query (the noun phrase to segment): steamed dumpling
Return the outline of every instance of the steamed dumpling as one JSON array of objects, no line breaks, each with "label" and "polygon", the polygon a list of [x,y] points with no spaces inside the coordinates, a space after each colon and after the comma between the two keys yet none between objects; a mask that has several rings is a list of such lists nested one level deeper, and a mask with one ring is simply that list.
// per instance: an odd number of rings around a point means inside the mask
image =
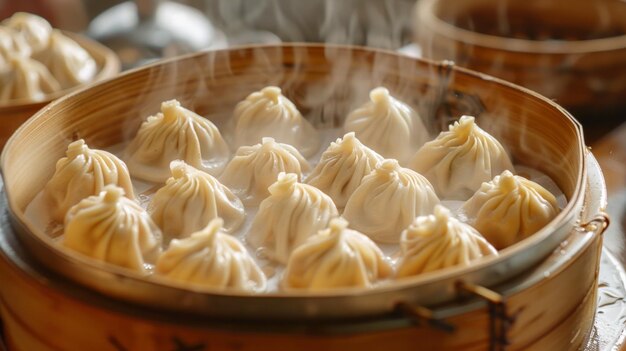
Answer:
[{"label": "steamed dumpling", "polygon": [[276,182],[279,172],[295,173],[300,179],[303,171],[308,171],[310,166],[304,157],[293,147],[289,145],[275,142],[274,138],[263,138],[262,143],[251,146],[241,146],[234,157],[229,163],[220,178],[221,182],[228,187],[247,205],[256,206],[269,195],[269,186]]},{"label": "steamed dumpling", "polygon": [[62,89],[69,88],[92,81],[97,73],[97,66],[95,61],[88,52],[77,43],[57,30],[54,30],[50,36],[48,45],[40,51],[34,54],[33,57],[45,65],[60,84]]},{"label": "steamed dumpling", "polygon": [[502,145],[493,137],[477,126],[473,117],[467,116],[462,116],[459,121],[449,126],[449,131],[442,132],[435,140],[428,142],[418,150],[410,164],[409,167],[422,174],[430,181],[438,195],[443,199],[456,200],[466,200],[479,189],[482,183],[488,181],[505,170],[513,170],[513,165]]},{"label": "steamed dumpling", "polygon": [[281,263],[286,263],[292,250],[301,244],[309,237],[321,229],[326,227],[331,219],[338,216],[338,212],[331,198],[316,188],[306,184],[297,183],[298,175],[291,173],[280,173],[277,181],[268,189],[271,195],[262,202],[247,236],[247,242],[254,247],[261,249],[266,257]]},{"label": "steamed dumpling", "polygon": [[484,256],[497,255],[497,251],[472,227],[452,217],[449,210],[441,205],[437,205],[434,210],[434,214],[417,217],[413,223],[403,232],[400,240],[401,258],[398,264],[397,277],[412,276],[454,266],[467,266],[474,260]]},{"label": "steamed dumpling", "polygon": [[344,124],[346,132],[354,131],[358,139],[366,145],[384,157],[397,159],[403,164],[408,161],[413,154],[429,137],[426,129],[419,115],[407,105],[391,96],[386,88],[378,87],[370,92],[370,101],[349,114]]},{"label": "steamed dumpling", "polygon": [[504,171],[501,175],[497,176],[491,181],[483,183],[479,190],[465,203],[461,209],[462,213],[468,218],[468,223],[478,230],[484,237],[498,249],[502,249],[515,243],[531,235],[546,225],[560,212],[555,196],[539,184],[519,176],[514,175],[508,171]]},{"label": "steamed dumpling", "polygon": [[37,52],[45,48],[48,44],[51,33],[53,29],[48,21],[41,17],[33,14],[22,12],[18,12],[2,22],[2,25],[17,31],[19,34],[31,48],[33,52]]},{"label": "steamed dumpling", "polygon": [[366,176],[347,202],[343,215],[347,220],[351,222],[354,229],[364,233],[374,240],[383,243],[398,243],[402,231],[418,216],[432,213],[434,206],[440,202],[432,187],[426,178],[409,169],[400,167],[397,160],[384,160],[373,172]]},{"label": "steamed dumpling", "polygon": [[99,195],[94,195],[84,199],[70,209],[65,220],[65,232],[61,243],[68,248],[90,257],[119,266],[146,273],[146,264],[154,264],[161,252],[161,233],[159,229],[152,221],[146,211],[134,201],[124,197],[124,189],[113,185],[107,185]]},{"label": "steamed dumpling", "polygon": [[242,244],[238,239],[222,232],[223,222],[221,218],[214,218],[206,227],[184,239],[173,239],[169,247],[159,258],[156,265],[156,274],[175,281],[206,287],[256,292],[264,290],[266,286],[266,277]]},{"label": "steamed dumpling", "polygon": [[219,217],[223,219],[225,231],[232,232],[240,227],[245,218],[245,211],[242,202],[230,190],[211,175],[194,168],[182,161],[178,160],[171,163],[171,171],[172,177],[168,179],[163,187],[158,190],[152,199],[148,207],[148,211],[155,222],[163,231],[166,245],[172,238],[183,238],[203,228],[212,220]]},{"label": "steamed dumpling", "polygon": [[31,53],[31,49],[23,38],[14,30],[10,28],[0,26],[0,71],[8,69],[9,62],[12,56],[28,57]]},{"label": "steamed dumpling", "polygon": [[320,144],[317,131],[300,113],[292,102],[281,94],[281,88],[271,86],[251,94],[244,100],[237,104],[234,112],[235,130],[235,143],[237,147],[244,145],[253,145],[259,143],[263,137],[272,137],[278,142],[294,146],[305,157],[309,157],[315,154]]},{"label": "steamed dumpling", "polygon": [[383,158],[375,152],[364,145],[356,138],[353,131],[344,135],[342,139],[338,139],[330,145],[322,155],[320,161],[312,172],[308,177],[306,181],[309,185],[312,185],[329,195],[337,206],[343,208],[352,194],[361,183],[363,178],[370,173]]},{"label": "steamed dumpling", "polygon": [[311,237],[303,244],[296,249],[290,257],[282,281],[282,287],[286,289],[303,289],[313,291],[337,288],[356,287],[368,287],[392,274],[392,268],[382,252],[373,241],[363,234],[347,228],[348,222],[341,218],[336,218],[331,221],[328,229],[323,230]]},{"label": "steamed dumpling", "polygon": [[99,194],[106,186],[111,184],[122,187],[127,197],[131,199],[135,198],[129,173],[125,163],[111,153],[102,150],[90,149],[82,138],[69,144],[66,151],[66,157],[61,158],[56,164],[55,172],[44,188],[44,196],[51,211],[52,218],[62,224],[68,210],[73,206],[86,197]]},{"label": "steamed dumpling", "polygon": [[56,79],[52,76],[46,67],[39,62],[31,59],[25,56],[15,56],[11,55],[8,61],[6,69],[0,72],[0,102],[7,102],[13,100],[20,99],[36,101],[44,100],[48,94],[60,90],[60,86]]},{"label": "steamed dumpling", "polygon": [[228,147],[216,126],[208,120],[185,108],[176,100],[162,102],[161,112],[154,116],[148,117],[147,121],[143,122],[137,134],[125,150],[125,159],[133,176],[146,180],[156,182],[164,182],[170,175],[170,162],[179,159],[198,169],[216,176],[220,174],[228,161],[230,153]]}]

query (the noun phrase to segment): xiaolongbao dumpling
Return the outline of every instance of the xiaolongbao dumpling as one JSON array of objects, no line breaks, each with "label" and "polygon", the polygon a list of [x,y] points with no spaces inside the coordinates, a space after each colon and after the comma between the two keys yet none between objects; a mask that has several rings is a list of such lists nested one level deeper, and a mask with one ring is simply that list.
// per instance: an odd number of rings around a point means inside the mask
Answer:
[{"label": "xiaolongbao dumpling", "polygon": [[409,167],[422,174],[430,181],[438,195],[443,199],[456,200],[466,200],[479,188],[483,182],[488,181],[505,170],[513,170],[513,165],[502,145],[493,137],[477,126],[473,117],[467,116],[462,116],[459,121],[449,126],[449,131],[442,132],[436,139],[426,143],[423,147],[418,150],[410,164]]},{"label": "xiaolongbao dumpling", "polygon": [[370,173],[383,158],[375,152],[364,145],[356,138],[353,131],[344,135],[342,139],[338,139],[330,145],[322,155],[320,161],[312,172],[308,177],[306,181],[309,185],[312,185],[321,190],[330,196],[338,207],[344,207],[352,194],[361,183],[363,178]]},{"label": "xiaolongbao dumpling", "polygon": [[216,126],[208,120],[185,108],[176,100],[171,100],[162,103],[161,108],[162,112],[148,118],[141,126],[137,134],[125,150],[125,159],[133,176],[153,182],[164,182],[170,175],[170,162],[179,159],[198,169],[216,176],[219,175],[228,161],[230,153],[227,145]]},{"label": "xiaolongbao dumpling", "polygon": [[437,205],[434,210],[434,214],[417,217],[413,223],[403,232],[400,240],[401,258],[398,264],[397,277],[412,276],[454,266],[467,266],[474,260],[484,256],[497,255],[497,251],[472,227],[452,217],[449,210],[441,205]]},{"label": "xiaolongbao dumpling", "polygon": [[221,232],[223,222],[221,218],[214,218],[206,227],[186,238],[172,240],[168,248],[159,258],[156,265],[156,274],[172,280],[207,287],[257,292],[266,289],[266,277],[244,247],[236,238]]},{"label": "xiaolongbao dumpling", "polygon": [[89,196],[97,195],[108,185],[116,185],[122,188],[128,198],[134,199],[134,193],[129,173],[125,163],[111,153],[102,150],[90,149],[82,138],[69,144],[66,151],[66,157],[61,158],[56,164],[55,172],[44,188],[44,196],[51,211],[52,218],[60,223],[64,221],[67,211],[81,200]]},{"label": "xiaolongbao dumpling", "polygon": [[269,195],[269,186],[276,182],[279,172],[295,173],[300,179],[303,171],[308,171],[310,166],[300,153],[293,147],[289,145],[275,142],[274,138],[263,138],[262,143],[251,146],[241,146],[233,159],[229,162],[220,178],[221,182],[228,187],[247,205],[256,206]]},{"label": "xiaolongbao dumpling", "polygon": [[107,185],[99,195],[93,195],[82,200],[70,209],[65,220],[65,231],[61,243],[66,247],[87,256],[109,263],[141,272],[146,272],[146,263],[154,264],[161,252],[161,233],[159,229],[152,221],[147,213],[134,201],[124,197],[124,189],[113,185]]},{"label": "xiaolongbao dumpling", "polygon": [[462,213],[468,218],[468,223],[478,230],[484,237],[498,249],[502,249],[515,243],[533,234],[552,220],[560,212],[555,196],[537,183],[515,175],[508,171],[504,171],[501,175],[497,176],[491,181],[483,183],[479,190],[465,203],[461,209]]},{"label": "xiaolongbao dumpling", "polygon": [[418,216],[432,213],[434,206],[440,202],[432,187],[426,178],[409,169],[400,167],[397,161],[387,159],[380,164],[368,175],[364,178],[361,184],[354,192],[347,202],[343,215],[347,220],[351,222],[354,229],[364,233],[374,240],[383,243],[398,243],[402,231]]},{"label": "xiaolongbao dumpling", "polygon": [[260,142],[263,137],[272,137],[278,142],[294,146],[305,157],[311,157],[319,148],[319,138],[316,130],[300,113],[292,102],[281,94],[281,88],[271,86],[251,94],[244,100],[237,104],[234,112],[235,130],[235,143],[237,147],[244,145],[253,145]]},{"label": "xiaolongbao dumpling", "polygon": [[328,229],[322,230],[317,234],[311,237],[291,254],[282,281],[282,287],[286,289],[305,289],[310,291],[351,287],[368,287],[392,274],[392,268],[381,251],[372,240],[363,234],[347,228],[348,222],[341,218],[336,218],[331,221]]},{"label": "xiaolongbao dumpling", "polygon": [[48,94],[55,92],[60,90],[60,86],[56,79],[52,76],[46,67],[40,63],[25,56],[16,56],[10,55],[7,68],[0,72],[0,102],[7,102],[13,100],[20,99],[36,101],[44,100]]},{"label": "xiaolongbao dumpling", "polygon": [[60,84],[62,89],[69,88],[92,81],[97,73],[97,66],[95,61],[88,52],[77,43],[57,30],[54,30],[50,36],[49,41],[47,46],[38,52],[33,54],[33,58],[43,63]]},{"label": "xiaolongbao dumpling", "polygon": [[28,57],[32,51],[23,38],[14,30],[10,28],[0,26],[0,71],[8,68],[11,56],[15,56]]},{"label": "xiaolongbao dumpling", "polygon": [[391,96],[386,88],[378,87],[370,92],[370,101],[349,114],[344,124],[344,128],[347,132],[354,131],[358,139],[366,145],[384,157],[397,159],[403,164],[408,161],[415,151],[429,138],[427,130],[418,114],[407,105]]},{"label": "xiaolongbao dumpling", "polygon": [[254,219],[246,240],[253,247],[262,249],[266,257],[281,263],[286,263],[292,250],[318,231],[326,227],[331,219],[338,216],[338,212],[331,198],[315,187],[297,182],[297,175],[292,173],[280,173],[276,182],[269,188],[270,196],[261,202],[259,210]]},{"label": "xiaolongbao dumpling", "polygon": [[164,186],[157,191],[148,206],[148,211],[155,222],[163,231],[166,245],[172,238],[183,238],[203,228],[213,219],[219,217],[224,221],[224,229],[228,232],[232,232],[240,227],[245,218],[245,211],[242,202],[230,190],[211,175],[196,169],[179,160],[171,162],[171,171],[172,177],[167,180]]},{"label": "xiaolongbao dumpling", "polygon": [[2,25],[17,31],[21,37],[22,37],[35,53],[45,48],[48,44],[51,33],[53,29],[48,21],[41,17],[33,14],[22,12],[18,12],[2,22]]}]

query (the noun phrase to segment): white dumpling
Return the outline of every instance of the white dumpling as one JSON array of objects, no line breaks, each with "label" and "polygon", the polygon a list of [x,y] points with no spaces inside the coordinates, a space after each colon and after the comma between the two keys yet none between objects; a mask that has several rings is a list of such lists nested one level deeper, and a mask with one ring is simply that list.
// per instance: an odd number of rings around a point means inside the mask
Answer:
[{"label": "white dumpling", "polygon": [[45,99],[50,94],[62,89],[57,80],[53,77],[45,66],[39,62],[31,59],[25,56],[16,56],[10,55],[6,69],[0,72],[0,102],[8,102],[12,100],[23,100],[40,101]]},{"label": "white dumpling", "polygon": [[173,239],[168,248],[159,258],[156,265],[156,274],[178,282],[205,287],[255,292],[263,291],[266,287],[266,277],[239,240],[232,236],[221,232],[223,222],[221,218],[215,218],[204,228],[183,239]]},{"label": "white dumpling", "polygon": [[315,187],[297,182],[298,176],[292,173],[280,173],[276,182],[269,188],[270,196],[261,202],[259,210],[254,219],[246,239],[250,245],[262,251],[264,256],[272,260],[282,263],[286,263],[292,250],[301,244],[309,237],[327,226],[330,220],[338,215],[338,211],[331,198]]},{"label": "white dumpling", "polygon": [[8,69],[9,62],[11,57],[14,56],[28,57],[31,53],[31,49],[21,35],[11,28],[0,26],[0,71]]},{"label": "white dumpling", "polygon": [[440,198],[452,200],[466,200],[478,190],[483,182],[489,181],[495,176],[506,170],[514,170],[513,166],[509,157],[500,142],[476,125],[474,117],[468,116],[462,116],[459,121],[449,126],[449,131],[442,131],[437,138],[427,143],[419,149],[410,163],[409,167],[422,174],[430,181]]},{"label": "white dumpling", "polygon": [[278,142],[294,146],[303,156],[308,158],[316,153],[320,144],[318,133],[311,123],[304,118],[293,103],[281,94],[281,88],[270,86],[251,94],[244,100],[238,103],[235,109],[233,118],[235,125],[234,131],[235,137],[235,146],[252,145],[259,143],[263,137],[272,137]]},{"label": "white dumpling", "polygon": [[61,245],[90,257],[119,266],[145,273],[147,269],[146,264],[154,264],[161,252],[161,233],[159,229],[152,221],[146,211],[134,201],[124,197],[124,189],[113,185],[107,185],[99,195],[87,197],[71,208],[67,214],[65,221],[65,230]]},{"label": "white dumpling", "polygon": [[241,146],[234,157],[228,164],[220,177],[220,181],[229,188],[242,200],[245,205],[256,206],[270,194],[268,188],[277,180],[279,172],[295,173],[301,179],[302,173],[309,170],[310,166],[304,157],[292,146],[276,142],[273,138],[263,138],[262,143],[251,146]]},{"label": "white dumpling", "polygon": [[2,25],[17,31],[19,34],[31,48],[33,52],[37,52],[45,48],[48,44],[51,33],[53,31],[52,27],[48,21],[41,17],[33,14],[22,12],[18,12],[2,22]]},{"label": "white dumpling", "polygon": [[453,266],[467,266],[473,261],[484,256],[497,255],[497,250],[471,226],[451,216],[450,211],[441,205],[437,205],[434,210],[434,214],[417,217],[409,227],[403,231],[400,241],[401,257],[398,263],[397,276],[402,277],[413,276]]},{"label": "white dumpling", "polygon": [[377,242],[386,243],[398,243],[402,231],[418,216],[432,213],[434,206],[440,202],[432,187],[426,178],[412,170],[400,167],[397,161],[387,159],[378,165],[370,174],[366,176],[347,202],[343,215],[352,225],[354,229],[364,233]]},{"label": "white dumpling", "polygon": [[156,192],[148,206],[148,211],[154,221],[162,230],[164,234],[164,241],[166,245],[172,238],[183,238],[203,228],[212,220],[219,217],[223,219],[225,231],[232,232],[239,228],[245,219],[245,209],[239,198],[232,193],[229,189],[212,176],[193,167],[180,160],[171,162],[171,177],[166,181],[165,185]]},{"label": "white dumpling", "polygon": [[560,211],[555,196],[540,185],[523,177],[513,175],[510,171],[505,171],[491,181],[483,183],[479,190],[461,207],[461,213],[467,217],[468,223],[478,230],[484,237],[498,249],[502,249],[515,243],[531,235],[549,223]]},{"label": "white dumpling", "polygon": [[131,199],[135,198],[130,176],[127,168],[124,162],[111,153],[102,150],[90,149],[82,138],[69,144],[66,151],[66,156],[57,161],[54,174],[44,188],[44,197],[51,212],[52,218],[61,224],[64,220],[67,211],[81,200],[89,196],[97,195],[108,185],[116,185],[122,188],[127,197]]},{"label": "white dumpling", "polygon": [[370,173],[384,158],[361,143],[355,136],[354,131],[346,134],[341,138],[332,143],[322,155],[320,161],[312,172],[307,178],[306,183],[312,185],[321,190],[330,196],[338,207],[343,208],[352,194],[361,183],[363,178]]},{"label": "white dumpling", "polygon": [[387,88],[379,87],[370,91],[370,101],[352,112],[347,117],[344,124],[344,128],[346,132],[354,131],[358,139],[366,145],[384,157],[397,159],[402,164],[408,161],[415,151],[429,139],[428,133],[419,115],[409,106],[391,96]]},{"label": "white dumpling", "polygon": [[61,88],[65,89],[90,82],[94,79],[98,69],[95,61],[88,52],[77,43],[57,30],[54,30],[50,36],[49,41],[47,46],[38,52],[33,54],[33,58],[43,63],[60,84]]},{"label": "white dumpling", "polygon": [[185,108],[176,100],[171,100],[162,103],[161,108],[162,112],[148,118],[141,126],[136,136],[127,147],[124,153],[124,157],[133,176],[146,180],[156,182],[164,182],[170,175],[170,162],[174,160],[182,160],[194,167],[215,176],[219,175],[227,163],[230,155],[228,147],[217,127],[210,121]]},{"label": "white dumpling", "polygon": [[392,267],[380,249],[373,241],[363,234],[347,228],[348,222],[341,218],[336,218],[331,221],[328,228],[311,237],[294,251],[289,259],[281,284],[284,289],[302,289],[312,291],[316,291],[328,289],[354,287],[370,287],[378,281],[390,276],[393,272]]}]

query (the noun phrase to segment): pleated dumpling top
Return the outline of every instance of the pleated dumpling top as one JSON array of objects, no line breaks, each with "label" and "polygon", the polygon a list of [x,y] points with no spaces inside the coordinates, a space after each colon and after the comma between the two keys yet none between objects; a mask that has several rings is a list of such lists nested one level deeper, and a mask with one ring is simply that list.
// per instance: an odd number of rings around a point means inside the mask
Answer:
[{"label": "pleated dumpling top", "polygon": [[33,14],[22,12],[18,12],[2,22],[2,26],[10,28],[16,31],[19,35],[29,46],[32,52],[36,53],[44,49],[48,44],[53,29],[48,21],[41,17]]},{"label": "pleated dumpling top", "polygon": [[230,154],[229,149],[218,129],[212,122],[183,107],[176,99],[161,103],[161,112],[148,118],[140,127],[137,134],[124,151],[124,158],[133,176],[153,182],[163,182],[170,177],[170,161],[181,160],[194,167],[215,176],[219,175],[229,160]]},{"label": "pleated dumpling top", "polygon": [[462,116],[459,121],[450,126],[448,131],[441,132],[437,138],[423,145],[417,152],[408,166],[426,177],[431,183],[440,198],[448,200],[466,200],[478,190],[483,182],[489,181],[505,170],[513,170],[513,165],[508,155],[499,141],[476,125],[474,117],[468,116]]},{"label": "pleated dumpling top", "polygon": [[253,292],[259,292],[265,290],[266,284],[266,278],[264,274],[239,240],[232,236],[222,231],[223,222],[221,218],[215,218],[207,226],[186,238],[172,240],[168,248],[160,257],[156,265],[156,274],[175,281],[205,287]]},{"label": "pleated dumpling top", "polygon": [[166,246],[172,238],[183,238],[203,228],[212,220],[216,218],[222,218],[224,223],[223,227],[225,231],[232,232],[239,228],[245,219],[245,209],[240,199],[214,177],[185,163],[184,161],[176,160],[171,163],[171,176],[161,188],[156,192],[148,206],[148,211],[155,222],[163,230]]},{"label": "pleated dumpling top", "polygon": [[36,101],[44,100],[48,95],[57,91],[61,90],[60,85],[43,64],[26,56],[12,55],[8,55],[5,69],[0,71],[0,103],[5,103],[13,100]]},{"label": "pleated dumpling top", "polygon": [[417,217],[414,222],[403,231],[400,242],[401,258],[398,264],[397,277],[412,276],[454,266],[467,266],[474,260],[484,256],[497,255],[496,249],[474,229],[469,225],[451,216],[450,210],[438,204],[434,210],[434,214]]},{"label": "pleated dumpling top", "polygon": [[343,208],[352,194],[361,183],[364,177],[368,175],[383,159],[380,155],[361,143],[356,137],[354,132],[350,132],[334,142],[324,151],[319,162],[313,171],[307,178],[306,183],[312,185],[321,190],[330,196],[338,207]]},{"label": "pleated dumpling top", "polygon": [[302,289],[311,291],[353,287],[369,287],[382,279],[389,277],[393,272],[392,267],[382,252],[373,241],[363,234],[347,228],[348,222],[341,218],[336,218],[331,221],[328,228],[311,237],[303,244],[296,249],[290,257],[282,281],[282,287],[287,290],[294,289]]},{"label": "pleated dumpling top", "polygon": [[246,239],[250,245],[262,251],[267,258],[282,263],[286,263],[292,250],[301,244],[309,237],[327,226],[331,219],[338,216],[338,211],[331,198],[315,187],[305,184],[299,183],[297,175],[292,173],[280,173],[276,182],[269,189],[271,195],[261,202],[259,210],[254,219]]},{"label": "pleated dumpling top", "polygon": [[87,197],[71,208],[66,216],[64,236],[62,238],[62,245],[89,257],[143,273],[147,272],[146,264],[154,264],[161,252],[161,233],[159,229],[152,221],[146,211],[135,202],[124,196],[124,190],[114,185],[108,185],[97,195]]},{"label": "pleated dumpling top", "polygon": [[280,172],[284,172],[297,174],[298,178],[302,178],[302,173],[308,171],[310,166],[306,159],[292,146],[276,142],[273,138],[262,138],[262,143],[251,146],[241,146],[237,151],[234,157],[228,164],[220,177],[220,181],[227,186],[247,205],[256,206],[269,195],[269,188],[277,179]]},{"label": "pleated dumpling top", "polygon": [[502,249],[515,243],[531,235],[549,223],[560,211],[555,196],[539,184],[522,177],[514,175],[510,171],[505,171],[491,181],[483,183],[479,190],[464,204],[461,210],[468,219],[468,223],[473,226],[498,249]]},{"label": "pleated dumpling top", "polygon": [[292,145],[305,157],[311,157],[316,153],[320,145],[318,133],[314,126],[304,118],[293,103],[281,93],[281,88],[270,86],[251,94],[244,100],[238,103],[234,111],[234,141],[237,147],[245,145],[253,145],[261,142],[263,137],[272,137],[278,142]]},{"label": "pleated dumpling top", "polygon": [[89,196],[100,194],[104,187],[111,184],[119,186],[124,190],[125,196],[131,199],[135,198],[130,176],[127,168],[123,161],[107,151],[89,148],[82,138],[69,144],[66,151],[66,156],[57,161],[54,174],[44,188],[44,198],[51,212],[53,219],[60,223],[64,221],[67,211],[81,200]]},{"label": "pleated dumpling top", "polygon": [[432,213],[434,206],[440,202],[432,187],[426,178],[412,170],[401,167],[396,160],[388,159],[378,165],[370,174],[366,176],[347,202],[343,215],[351,223],[353,228],[367,235],[375,241],[383,243],[398,243],[402,231],[418,216]]},{"label": "pleated dumpling top", "polygon": [[410,107],[392,96],[386,88],[378,87],[370,91],[370,101],[349,114],[344,124],[345,132],[355,132],[357,138],[366,145],[384,157],[397,159],[401,164],[405,164],[420,146],[428,140],[428,133],[419,115]]}]

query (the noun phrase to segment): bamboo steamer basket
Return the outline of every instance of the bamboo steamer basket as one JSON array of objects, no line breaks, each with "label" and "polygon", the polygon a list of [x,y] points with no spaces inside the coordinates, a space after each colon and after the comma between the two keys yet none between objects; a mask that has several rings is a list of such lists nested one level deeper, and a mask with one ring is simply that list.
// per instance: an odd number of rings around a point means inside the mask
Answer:
[{"label": "bamboo steamer basket", "polygon": [[626,106],[623,98],[626,94],[626,67],[623,63],[626,59],[626,3],[618,0],[574,0],[566,3],[537,0],[508,0],[504,1],[484,0],[461,1],[447,0],[423,0],[417,4],[415,20],[416,39],[425,57],[452,60],[459,65],[502,78],[529,88],[557,101],[576,116],[587,117],[623,110]]},{"label": "bamboo steamer basket", "polygon": [[[46,95],[46,99],[36,101],[20,99],[11,101],[6,103],[0,103],[0,151],[9,138],[21,124],[43,107],[53,100],[74,90],[79,87],[74,87]],[[97,42],[82,35],[65,31],[64,34],[76,41],[79,45],[89,52],[94,59],[98,67],[98,71],[93,81],[97,82],[114,76],[120,72],[120,64],[119,60],[113,51]]]},{"label": "bamboo steamer basket", "polygon": [[[547,350],[556,345],[566,350],[582,344],[593,321],[601,237],[608,220],[603,214],[605,198],[603,183],[590,186],[589,172],[603,178],[585,150],[579,124],[560,106],[526,89],[443,62],[436,63],[378,50],[339,46],[292,44],[286,45],[245,47],[191,55],[141,68],[59,99],[28,121],[14,134],[3,152],[2,167],[10,217],[20,250],[54,278],[30,279],[8,258],[3,272],[12,283],[3,289],[3,311],[8,337],[17,350],[41,347],[64,350],[81,349],[176,349],[176,344],[203,343],[219,349],[289,349],[297,346],[312,349],[358,347],[377,350],[383,345],[403,350],[419,340],[425,349],[456,350],[480,350],[511,343],[512,350],[531,346]],[[279,85],[313,123],[321,127],[340,125],[347,112],[365,100],[370,89],[380,84],[417,109],[435,132],[463,113],[476,115],[480,124],[506,144],[516,162],[539,169],[555,180],[568,199],[568,204],[554,221],[531,237],[502,251],[500,257],[483,260],[470,267],[453,268],[368,290],[346,289],[324,293],[240,295],[218,291],[198,291],[157,283],[127,271],[60,250],[24,218],[24,209],[53,173],[56,160],[63,155],[67,142],[82,137],[93,147],[108,147],[133,137],[144,116],[154,113],[161,101],[174,98],[220,125],[227,122],[235,104],[251,92],[268,85]],[[60,308],[73,317],[23,320],[18,316],[44,314],[47,307]],[[42,336],[43,330],[55,330],[53,338]],[[565,295],[560,287],[565,284],[572,287]],[[102,321],[98,328],[89,320]],[[24,301],[22,311],[15,299]],[[34,293],[27,299],[25,290]]]}]

